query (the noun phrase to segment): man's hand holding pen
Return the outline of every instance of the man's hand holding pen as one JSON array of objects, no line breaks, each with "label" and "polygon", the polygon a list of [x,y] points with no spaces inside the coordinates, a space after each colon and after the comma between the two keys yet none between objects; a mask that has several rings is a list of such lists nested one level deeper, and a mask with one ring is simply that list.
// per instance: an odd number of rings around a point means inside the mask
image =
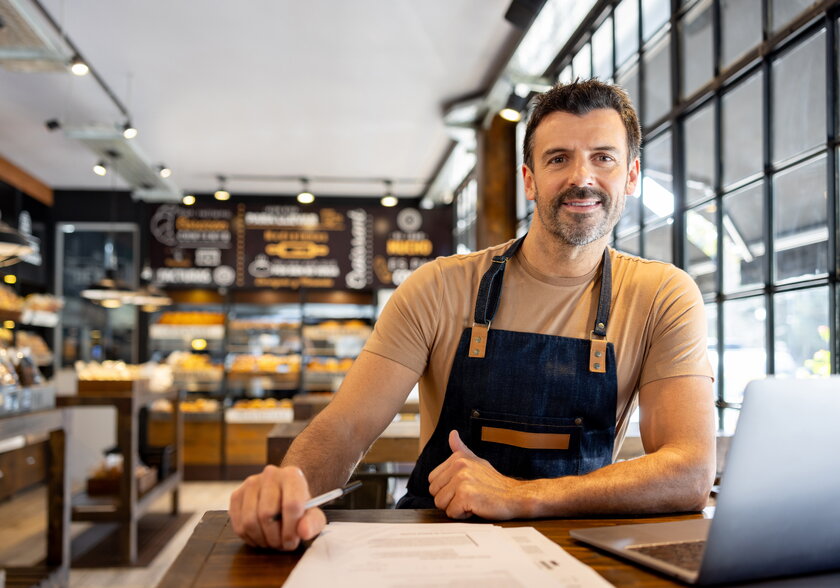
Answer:
[{"label": "man's hand holding pen", "polygon": [[[302,540],[309,540],[318,535],[326,524],[326,516],[320,508],[306,508],[306,503],[312,498],[305,476],[299,468],[292,466],[280,468],[269,464],[260,474],[250,476],[231,496],[229,512],[233,531],[252,546],[285,550],[295,550]],[[278,512],[283,520],[274,520]]]}]

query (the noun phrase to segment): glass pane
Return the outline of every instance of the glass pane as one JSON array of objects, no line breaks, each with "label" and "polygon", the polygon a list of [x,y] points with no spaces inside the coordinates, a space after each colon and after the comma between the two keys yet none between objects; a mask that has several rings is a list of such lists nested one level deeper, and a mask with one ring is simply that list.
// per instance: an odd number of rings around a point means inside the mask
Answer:
[{"label": "glass pane", "polygon": [[616,65],[619,66],[629,59],[633,55],[638,52],[639,46],[639,23],[638,0],[624,0],[615,8],[614,15],[616,27]]},{"label": "glass pane", "polygon": [[774,179],[774,240],[776,280],[781,281],[790,279],[823,275],[828,272],[827,253],[828,228],[827,224],[826,160],[824,155],[777,174]]},{"label": "glass pane", "polygon": [[573,59],[573,75],[577,78],[584,80],[592,77],[591,64],[591,52],[590,45],[586,44]]},{"label": "glass pane", "polygon": [[726,67],[762,41],[762,27],[761,6],[762,0],[720,0],[722,37],[722,66]]},{"label": "glass pane", "polygon": [[684,126],[686,180],[685,189],[686,205],[691,205],[695,203],[709,199],[714,196],[715,176],[715,116],[714,103],[710,103],[686,119]]},{"label": "glass pane", "polygon": [[612,17],[608,17],[601,25],[593,35],[592,40],[593,66],[593,76],[603,81],[611,80],[613,73],[613,36]]},{"label": "glass pane", "polygon": [[681,23],[680,29],[682,46],[681,89],[681,97],[689,96],[712,79],[714,74],[712,29],[713,13],[711,0],[706,0],[687,13]]},{"label": "glass pane", "polygon": [[640,183],[637,183],[634,193],[626,198],[625,207],[624,211],[617,225],[616,233],[620,236],[631,232],[638,231],[640,227],[641,211],[641,190]]},{"label": "glass pane", "polygon": [[645,146],[642,153],[643,159],[642,192],[645,222],[673,215],[674,209],[673,178],[671,132],[668,131]]},{"label": "glass pane", "polygon": [[81,297],[81,292],[94,283],[106,277],[106,267],[116,265],[116,277],[129,286],[135,286],[135,233],[131,231],[109,231],[108,224],[102,223],[102,230],[76,230],[71,233],[59,233],[64,252],[61,293],[66,303],[61,312],[61,343],[56,349],[60,366],[72,366],[76,360],[88,361],[121,360],[128,362],[136,361],[137,349],[134,338],[138,313],[135,306],[123,305],[116,308],[106,308]]},{"label": "glass pane", "polygon": [[708,355],[714,376],[714,388],[715,398],[717,398],[718,392],[718,360],[719,362],[717,347],[718,342],[717,323],[717,304],[712,303],[704,305],[707,322],[707,342]]},{"label": "glass pane", "polygon": [[722,103],[722,141],[723,185],[727,186],[749,176],[763,171],[763,127],[762,74],[758,73],[724,95]]},{"label": "glass pane", "polygon": [[775,373],[782,376],[799,377],[827,377],[830,373],[829,332],[830,334],[829,295],[828,286],[777,294],[774,298],[775,322]]},{"label": "glass pane", "polygon": [[744,388],[748,382],[754,379],[763,378],[766,374],[766,309],[763,296],[745,299],[725,301],[723,305],[724,351],[724,401],[737,403],[742,401]]},{"label": "glass pane", "polygon": [[644,228],[644,244],[645,258],[663,261],[673,263],[673,250],[672,243],[673,225],[670,218],[667,223],[652,227]]},{"label": "glass pane", "polygon": [[672,104],[671,93],[670,46],[670,37],[666,36],[644,53],[645,75],[644,114],[644,124],[649,125],[671,111]]},{"label": "glass pane", "polygon": [[771,17],[772,28],[774,32],[777,31],[789,23],[797,16],[809,8],[819,3],[819,0],[772,0]]},{"label": "glass pane", "polygon": [[723,197],[723,292],[732,292],[762,285],[765,281],[765,269],[764,255],[766,250],[764,224],[764,183],[760,182]]},{"label": "glass pane", "polygon": [[826,141],[826,84],[825,61],[825,30],[818,33],[773,63],[772,77],[773,120],[774,135],[772,144],[774,163],[783,160]]},{"label": "glass pane", "polygon": [[632,102],[637,109],[640,104],[639,99],[640,91],[639,87],[638,64],[634,63],[633,65],[629,66],[617,75],[617,84],[621,87],[626,90]]},{"label": "glass pane", "polygon": [[557,81],[562,84],[569,83],[573,81],[572,65],[569,64],[561,71]]},{"label": "glass pane", "polygon": [[648,40],[670,19],[671,11],[671,4],[670,0],[642,0],[642,17],[643,39]]},{"label": "glass pane", "polygon": [[716,292],[717,248],[716,204],[712,202],[686,212],[685,216],[686,236],[686,249],[687,263],[686,270],[698,285],[703,294]]},{"label": "glass pane", "polygon": [[640,233],[637,232],[617,239],[615,245],[616,249],[632,255],[639,256],[640,254]]}]

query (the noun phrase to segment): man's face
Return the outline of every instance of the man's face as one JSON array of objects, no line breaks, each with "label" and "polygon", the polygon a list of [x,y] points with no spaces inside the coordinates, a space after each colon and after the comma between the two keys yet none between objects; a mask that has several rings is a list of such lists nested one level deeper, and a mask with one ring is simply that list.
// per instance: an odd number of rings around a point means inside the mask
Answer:
[{"label": "man's face", "polygon": [[554,112],[545,117],[534,132],[533,169],[523,165],[523,176],[527,198],[535,201],[539,221],[550,233],[566,244],[577,246],[587,245],[607,235],[619,220],[624,208],[626,196],[633,193],[639,174],[639,159],[629,163],[625,128],[618,113],[611,109],[598,109],[582,116],[564,112]]}]

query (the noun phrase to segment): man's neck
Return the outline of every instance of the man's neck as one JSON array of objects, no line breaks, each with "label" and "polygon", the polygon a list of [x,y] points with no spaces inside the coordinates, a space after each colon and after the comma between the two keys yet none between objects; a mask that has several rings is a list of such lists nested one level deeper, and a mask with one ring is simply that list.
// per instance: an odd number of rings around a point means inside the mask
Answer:
[{"label": "man's neck", "polygon": [[593,270],[599,263],[609,237],[605,236],[585,246],[577,246],[566,243],[545,231],[542,227],[532,226],[532,230],[528,234],[521,247],[522,253],[531,265],[545,275],[556,277],[578,277],[586,274]]}]

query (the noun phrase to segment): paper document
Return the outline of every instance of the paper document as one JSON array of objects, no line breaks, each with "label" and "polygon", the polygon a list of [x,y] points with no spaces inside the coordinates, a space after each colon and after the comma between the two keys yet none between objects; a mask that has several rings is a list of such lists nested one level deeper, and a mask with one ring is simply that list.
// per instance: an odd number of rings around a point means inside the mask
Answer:
[{"label": "paper document", "polygon": [[508,528],[487,524],[453,523],[424,524],[350,523],[330,523],[307,550],[284,584],[285,588],[304,588],[334,585],[346,588],[423,588],[431,587],[464,588],[532,588],[562,586],[580,588],[611,586],[601,576],[531,527]]}]

